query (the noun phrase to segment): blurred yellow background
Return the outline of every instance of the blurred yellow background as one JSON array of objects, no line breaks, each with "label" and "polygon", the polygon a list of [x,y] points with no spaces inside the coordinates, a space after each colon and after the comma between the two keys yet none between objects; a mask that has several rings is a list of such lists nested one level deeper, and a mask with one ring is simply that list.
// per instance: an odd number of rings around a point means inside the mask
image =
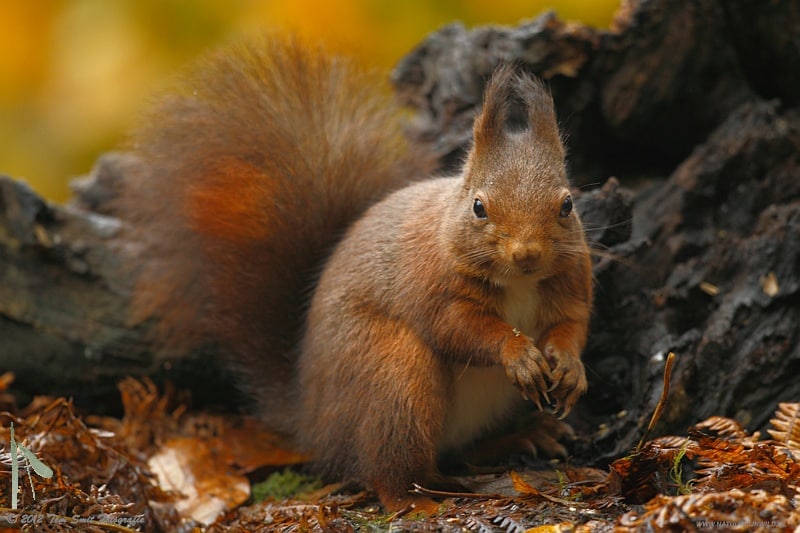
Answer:
[{"label": "blurred yellow background", "polygon": [[457,19],[469,26],[492,23],[513,25],[534,18],[544,9],[555,9],[561,18],[580,21],[599,28],[607,27],[620,0],[408,0],[401,2],[375,0],[0,0],[0,172],[25,180],[50,199],[63,202],[68,196],[68,180],[89,171],[96,157],[119,143],[150,95],[178,69],[213,44],[264,28],[284,28],[321,38],[371,63],[389,68],[433,30]]}]

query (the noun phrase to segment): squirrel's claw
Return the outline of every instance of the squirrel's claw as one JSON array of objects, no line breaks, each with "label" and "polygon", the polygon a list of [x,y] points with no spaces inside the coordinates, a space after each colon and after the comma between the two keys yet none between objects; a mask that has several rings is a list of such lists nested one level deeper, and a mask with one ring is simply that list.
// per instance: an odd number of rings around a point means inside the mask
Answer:
[{"label": "squirrel's claw", "polygon": [[551,371],[552,379],[547,390],[555,400],[557,414],[560,410],[559,419],[565,418],[571,411],[578,398],[587,390],[587,384],[585,370],[581,361],[570,353],[566,351],[561,351],[549,344],[544,350],[550,360],[557,362]]},{"label": "squirrel's claw", "polygon": [[511,382],[520,389],[523,397],[535,403],[541,412],[543,409],[542,399],[547,403],[552,403],[548,391],[548,382],[552,381],[550,366],[537,348],[530,341],[520,351],[505,359],[504,364],[506,373]]},{"label": "squirrel's claw", "polygon": [[528,394],[524,392],[522,392],[522,397],[525,399],[534,403],[540,411],[543,411],[542,403],[541,400],[538,395],[534,396],[533,398]]},{"label": "squirrel's claw", "polygon": [[557,411],[561,409],[561,414],[556,417],[560,420],[566,419],[565,418],[569,415],[570,411],[571,413],[572,405],[567,404],[557,405]]}]

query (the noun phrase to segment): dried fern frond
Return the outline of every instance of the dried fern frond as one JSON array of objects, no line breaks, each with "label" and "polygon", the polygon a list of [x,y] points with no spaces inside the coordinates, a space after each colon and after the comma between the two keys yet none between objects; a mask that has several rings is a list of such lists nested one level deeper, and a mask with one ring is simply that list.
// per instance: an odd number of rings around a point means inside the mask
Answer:
[{"label": "dried fern frond", "polygon": [[739,422],[733,419],[719,416],[713,416],[693,426],[696,430],[712,432],[721,438],[732,439],[743,439],[749,436]]},{"label": "dried fern frond", "polygon": [[649,441],[653,444],[665,449],[672,448],[679,449],[687,445],[687,443],[696,444],[692,441],[686,437],[676,436],[662,436]]},{"label": "dried fern frond", "polygon": [[780,403],[775,413],[774,417],[770,422],[775,429],[769,429],[768,431],[772,438],[791,449],[800,450],[800,403]]}]

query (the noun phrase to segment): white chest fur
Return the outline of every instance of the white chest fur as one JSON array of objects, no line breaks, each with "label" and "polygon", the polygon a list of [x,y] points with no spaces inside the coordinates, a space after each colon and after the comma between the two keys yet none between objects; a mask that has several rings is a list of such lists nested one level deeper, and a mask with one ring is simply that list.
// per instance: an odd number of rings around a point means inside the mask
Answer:
[{"label": "white chest fur", "polygon": [[510,282],[504,288],[503,308],[505,321],[536,341],[542,332],[536,326],[541,309],[540,295],[537,283],[525,280]]},{"label": "white chest fur", "polygon": [[[493,426],[504,421],[523,400],[520,392],[513,386],[501,366],[479,367],[453,365],[453,383],[449,409],[440,446],[440,451],[459,448],[469,443]],[[508,323],[533,339],[537,339],[541,332],[536,330],[537,318],[540,307],[539,295],[536,284],[528,282],[515,282],[505,286],[503,304],[504,318]]]}]

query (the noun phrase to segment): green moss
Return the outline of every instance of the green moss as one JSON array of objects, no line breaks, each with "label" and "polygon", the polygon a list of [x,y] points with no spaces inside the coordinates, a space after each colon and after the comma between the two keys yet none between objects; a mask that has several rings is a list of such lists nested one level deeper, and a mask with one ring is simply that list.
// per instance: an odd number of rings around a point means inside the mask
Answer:
[{"label": "green moss", "polygon": [[253,501],[256,503],[269,498],[274,499],[282,499],[300,496],[319,489],[323,486],[321,481],[314,477],[301,474],[287,468],[280,472],[275,472],[262,482],[253,485],[252,490]]}]

